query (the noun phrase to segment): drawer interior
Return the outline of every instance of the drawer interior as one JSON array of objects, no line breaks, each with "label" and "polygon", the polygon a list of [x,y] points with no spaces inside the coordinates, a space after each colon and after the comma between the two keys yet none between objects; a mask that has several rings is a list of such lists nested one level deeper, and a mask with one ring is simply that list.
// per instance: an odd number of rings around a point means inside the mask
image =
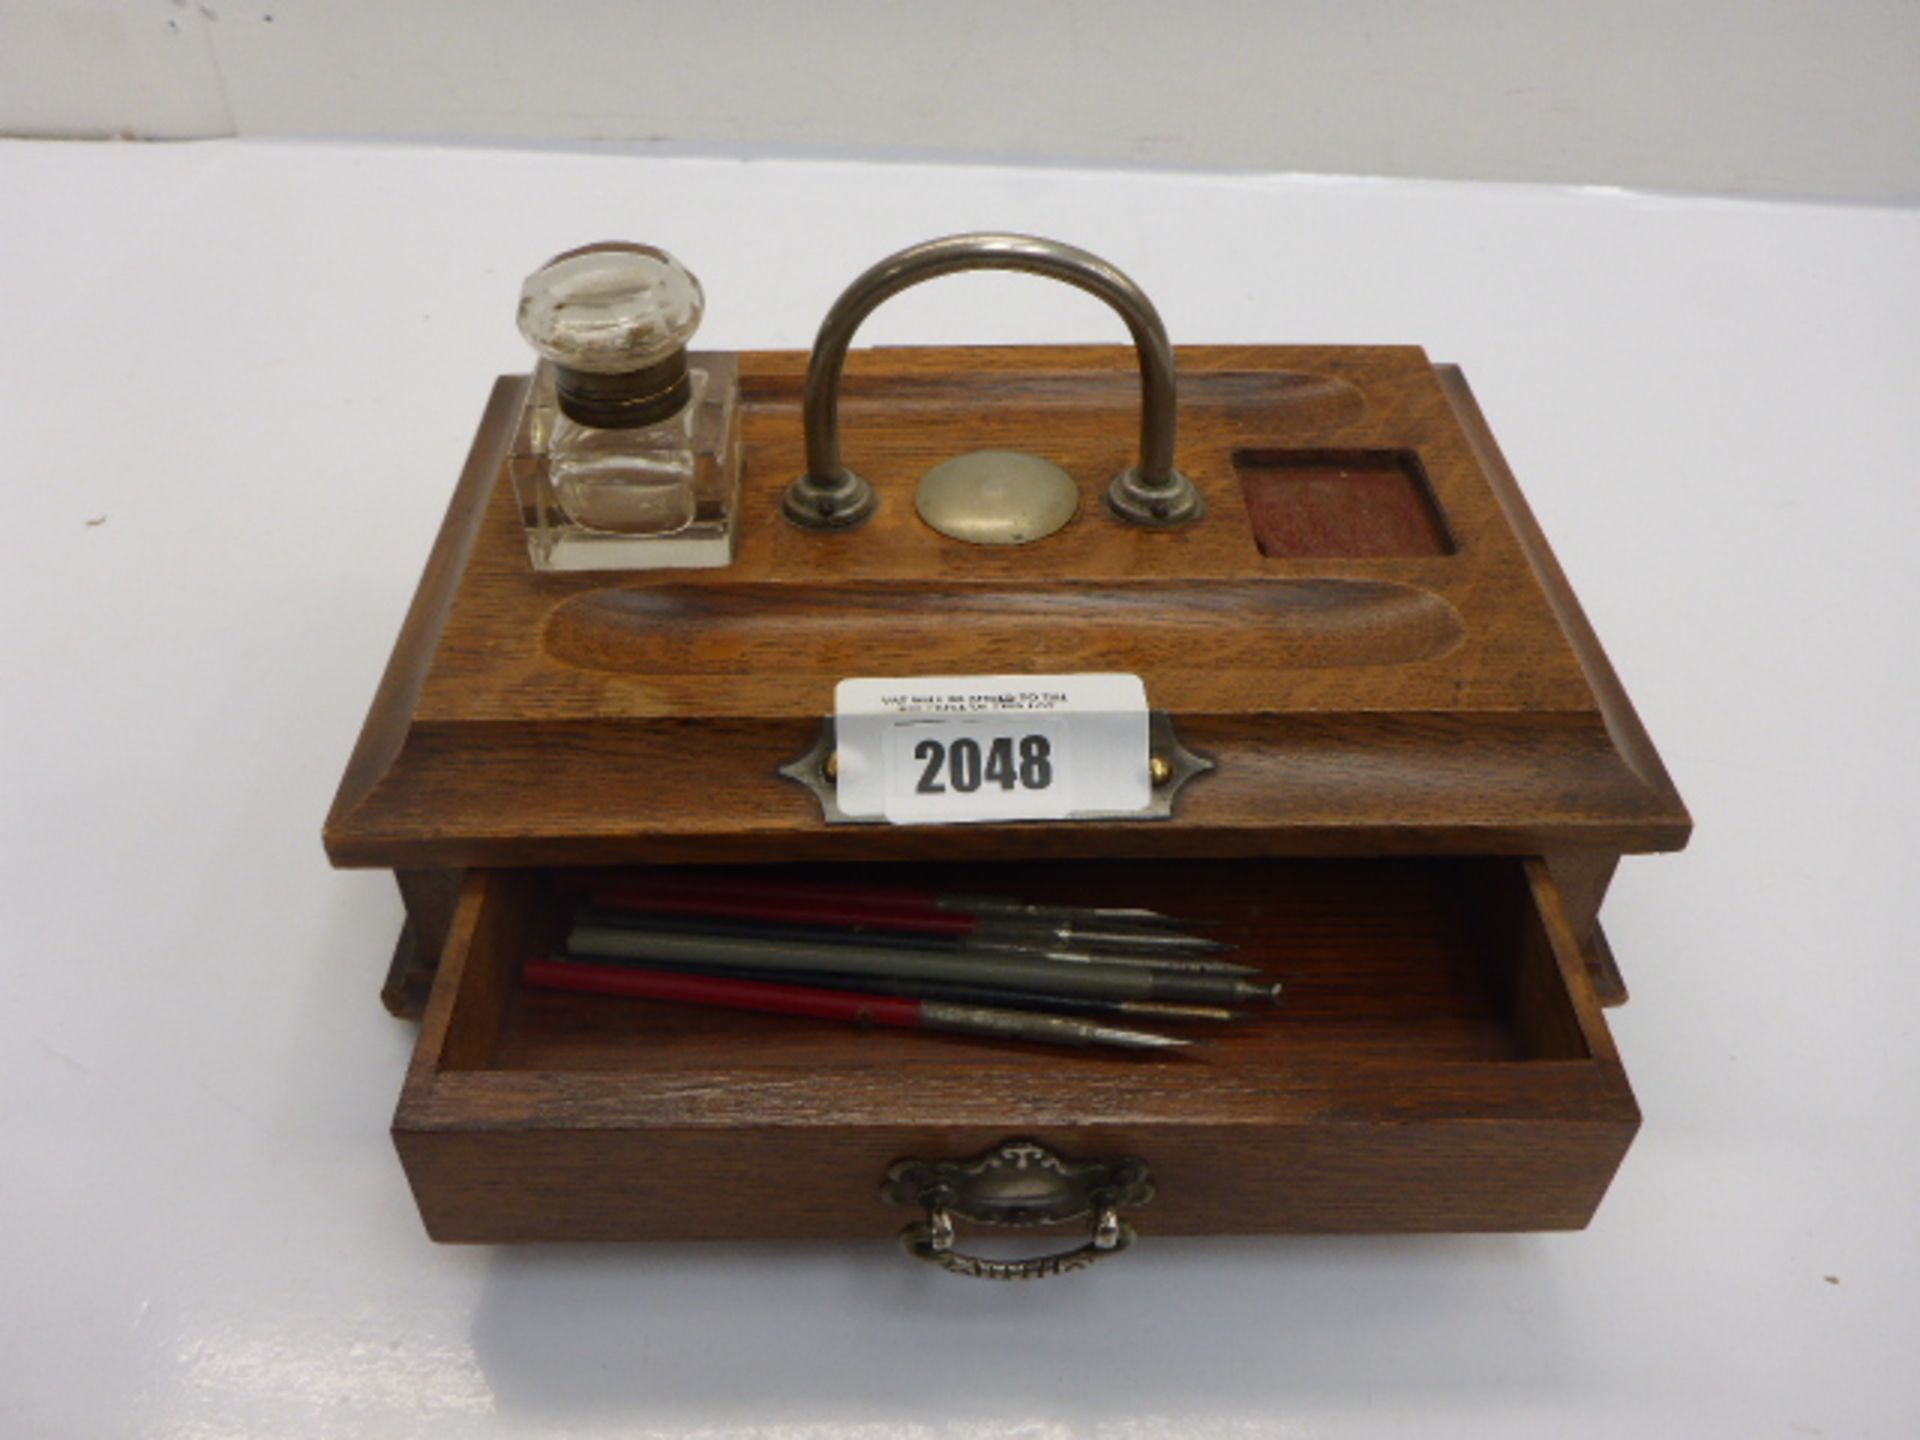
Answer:
[{"label": "drawer interior", "polygon": [[[1182,1027],[1205,1044],[1158,1054],[1068,1049],[522,988],[524,960],[558,950],[578,885],[578,872],[474,871],[455,915],[394,1129],[431,1230],[450,1239],[630,1238],[847,1232],[845,1222],[770,1221],[762,1210],[681,1215],[663,1164],[754,1165],[777,1153],[832,1157],[835,1210],[859,1209],[858,1234],[896,1223],[874,1195],[887,1163],[924,1146],[952,1155],[1025,1133],[1144,1151],[1155,1166],[1196,1164],[1214,1176],[1189,1192],[1210,1201],[1166,1210],[1175,1230],[1533,1228],[1584,1223],[1632,1134],[1638,1115],[1551,879],[1539,860],[1422,857],[1344,861],[1261,859],[781,868],[779,873],[1015,896],[1038,902],[1141,905],[1196,919],[1284,989],[1283,1003],[1243,1024]],[[1427,1186],[1431,1225],[1418,1221],[1394,1168],[1411,1163]],[[1518,1191],[1473,1199],[1507,1148]],[[638,1190],[598,1192],[609,1170],[650,1177]],[[1292,1189],[1258,1191],[1266,1166],[1296,1173]],[[1339,1222],[1323,1218],[1310,1199],[1314,1184],[1327,1186]],[[810,1181],[794,1174],[784,1181],[800,1216]],[[1304,1190],[1296,1180],[1302,1160],[1322,1167]],[[541,1206],[524,1197],[551,1182]]]},{"label": "drawer interior", "polygon": [[942,1034],[879,1030],[849,1038],[845,1024],[520,988],[516,960],[560,951],[580,871],[516,876],[523,912],[493,919],[518,941],[496,946],[488,961],[502,973],[467,980],[492,1001],[461,1007],[462,1036],[445,1060],[446,1068],[584,1072],[677,1071],[738,1064],[817,1071],[821,1066],[991,1063],[1053,1070],[1063,1065],[1273,1068],[1301,1062],[1323,1065],[1349,1060],[1488,1061],[1589,1058],[1592,1052],[1568,993],[1553,981],[1549,947],[1518,944],[1525,900],[1511,868],[1494,861],[1389,860],[1370,862],[1186,861],[921,867],[873,865],[841,867],[832,878],[1010,895],[1045,903],[1128,903],[1209,922],[1204,933],[1234,946],[1227,958],[1253,966],[1285,987],[1279,1007],[1251,1011],[1249,1024],[1185,1029],[1208,1044],[1150,1061],[1127,1053],[1083,1052]]}]

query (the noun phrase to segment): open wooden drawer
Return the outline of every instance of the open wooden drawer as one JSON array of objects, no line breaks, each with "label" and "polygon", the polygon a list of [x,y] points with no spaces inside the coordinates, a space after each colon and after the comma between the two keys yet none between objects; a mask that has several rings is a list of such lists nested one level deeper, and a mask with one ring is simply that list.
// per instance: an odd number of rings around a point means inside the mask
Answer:
[{"label": "open wooden drawer", "polygon": [[[1220,922],[1217,933],[1286,987],[1283,1006],[1251,1025],[1217,1028],[1204,1046],[1166,1058],[1138,1058],[521,989],[521,963],[555,944],[564,907],[550,871],[472,871],[457,906],[394,1124],[395,1142],[432,1237],[467,1242],[890,1236],[913,1216],[881,1198],[889,1167],[902,1159],[959,1160],[1020,1138],[1067,1156],[1126,1156],[1145,1162],[1157,1194],[1129,1217],[1141,1234],[1523,1230],[1582,1227],[1591,1217],[1636,1131],[1639,1117],[1555,883],[1541,859],[1425,857],[1371,860],[1220,859],[1005,863],[940,867],[941,888],[1013,892],[1031,900],[1141,904]],[[911,866],[848,867],[909,883]]]}]

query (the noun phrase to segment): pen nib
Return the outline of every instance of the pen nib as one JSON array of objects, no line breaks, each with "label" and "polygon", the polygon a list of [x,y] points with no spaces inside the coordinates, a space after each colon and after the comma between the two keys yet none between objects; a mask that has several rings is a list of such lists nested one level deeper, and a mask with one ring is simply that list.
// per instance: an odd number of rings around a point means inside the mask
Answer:
[{"label": "pen nib", "polygon": [[1121,1028],[1093,1025],[1087,1027],[1089,1042],[1125,1048],[1151,1050],[1188,1047],[1195,1042],[1189,1038]]}]

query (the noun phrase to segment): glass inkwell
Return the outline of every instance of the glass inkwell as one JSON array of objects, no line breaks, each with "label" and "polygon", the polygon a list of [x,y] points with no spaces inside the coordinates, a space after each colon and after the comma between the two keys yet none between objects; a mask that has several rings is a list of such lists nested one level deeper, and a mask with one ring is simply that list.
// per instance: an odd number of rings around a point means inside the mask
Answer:
[{"label": "glass inkwell", "polygon": [[722,567],[733,561],[738,507],[737,366],[733,356],[685,350],[703,315],[704,297],[697,279],[669,254],[653,246],[608,241],[558,255],[526,279],[520,298],[517,324],[540,357],[516,431],[510,467],[535,569],[568,571]]}]

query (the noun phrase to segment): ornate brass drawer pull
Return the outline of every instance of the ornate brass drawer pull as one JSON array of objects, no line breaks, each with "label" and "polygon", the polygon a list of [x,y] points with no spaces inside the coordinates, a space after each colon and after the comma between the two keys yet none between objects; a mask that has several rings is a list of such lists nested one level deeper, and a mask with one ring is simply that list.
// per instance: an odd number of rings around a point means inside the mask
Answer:
[{"label": "ornate brass drawer pull", "polygon": [[[1129,1248],[1137,1237],[1133,1228],[1119,1213],[1120,1207],[1145,1205],[1155,1193],[1145,1163],[1133,1158],[1073,1162],[1032,1141],[1010,1140],[983,1155],[967,1161],[902,1160],[891,1167],[881,1195],[892,1204],[924,1207],[927,1217],[906,1226],[899,1238],[909,1254],[958,1274],[994,1280],[1034,1279],[1079,1269]],[[1022,1259],[992,1259],[955,1250],[955,1216],[975,1223],[1022,1228],[1090,1217],[1088,1241],[1074,1249]]]},{"label": "ornate brass drawer pull", "polygon": [[872,514],[876,499],[870,484],[843,465],[839,431],[839,389],[847,352],[859,324],[886,299],[924,281],[960,271],[986,269],[1014,270],[1046,276],[1086,291],[1106,301],[1126,322],[1139,358],[1142,389],[1140,461],[1114,477],[1107,494],[1108,507],[1121,519],[1143,526],[1168,527],[1199,519],[1205,506],[1190,479],[1174,468],[1176,393],[1173,353],[1157,310],[1126,274],[1089,252],[1051,240],[1014,234],[969,233],[923,242],[883,259],[856,279],[830,309],[819,330],[809,363],[803,406],[808,471],[789,485],[782,506],[788,521],[805,529],[836,530],[858,526]]}]

